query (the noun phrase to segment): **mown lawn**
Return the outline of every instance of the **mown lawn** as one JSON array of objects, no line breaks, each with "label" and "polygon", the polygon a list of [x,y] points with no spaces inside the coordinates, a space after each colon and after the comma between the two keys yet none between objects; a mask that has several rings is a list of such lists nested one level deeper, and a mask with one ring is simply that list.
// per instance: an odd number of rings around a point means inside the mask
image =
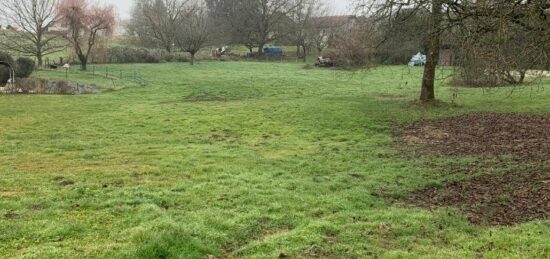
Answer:
[{"label": "mown lawn", "polygon": [[[439,81],[438,96],[442,103],[434,106],[420,106],[414,102],[418,94],[421,68],[389,67],[359,72],[346,72],[320,69],[306,70],[299,64],[286,63],[202,62],[193,67],[185,64],[131,65],[110,66],[111,70],[138,71],[148,81],[145,86],[122,82],[114,82],[123,89],[95,95],[69,96],[0,95],[0,257],[77,258],[203,258],[207,256],[246,258],[298,258],[433,257],[545,258],[550,254],[550,221],[540,221],[505,227],[471,225],[460,211],[450,208],[427,210],[398,200],[411,192],[445,180],[445,171],[425,165],[432,160],[440,164],[469,158],[412,158],[398,154],[391,138],[393,127],[425,118],[443,118],[475,111],[550,113],[550,84],[538,84],[513,91],[509,88],[488,90],[448,88],[444,81]],[[110,84],[112,80],[70,74],[72,80]],[[63,77],[63,73],[41,72],[36,76]]]}]

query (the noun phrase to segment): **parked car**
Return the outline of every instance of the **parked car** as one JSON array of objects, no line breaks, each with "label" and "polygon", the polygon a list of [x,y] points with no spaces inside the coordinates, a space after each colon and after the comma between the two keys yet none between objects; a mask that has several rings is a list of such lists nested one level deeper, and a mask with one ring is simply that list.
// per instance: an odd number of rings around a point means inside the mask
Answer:
[{"label": "parked car", "polygon": [[426,63],[426,55],[422,54],[420,52],[413,56],[408,64],[410,66],[424,66]]}]

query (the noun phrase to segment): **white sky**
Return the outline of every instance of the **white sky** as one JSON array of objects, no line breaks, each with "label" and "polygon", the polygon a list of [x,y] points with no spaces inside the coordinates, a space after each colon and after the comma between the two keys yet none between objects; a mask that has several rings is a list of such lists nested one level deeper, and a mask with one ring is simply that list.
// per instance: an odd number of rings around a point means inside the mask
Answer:
[{"label": "white sky", "polygon": [[[129,13],[133,4],[134,0],[100,0],[100,2],[107,4],[113,4],[116,8],[119,15],[121,19],[125,19],[129,18]],[[349,8],[349,4],[352,0],[324,0],[330,7],[330,11],[335,14],[343,14],[350,13]]]},{"label": "white sky", "polygon": [[[129,18],[129,14],[133,4],[135,0],[98,0],[98,2],[105,4],[111,4],[116,7],[117,13],[122,20]],[[347,14],[351,13],[350,8],[350,3],[354,0],[322,0],[329,6],[329,10],[332,15],[338,15]],[[5,27],[6,23],[0,16],[0,24]]]}]

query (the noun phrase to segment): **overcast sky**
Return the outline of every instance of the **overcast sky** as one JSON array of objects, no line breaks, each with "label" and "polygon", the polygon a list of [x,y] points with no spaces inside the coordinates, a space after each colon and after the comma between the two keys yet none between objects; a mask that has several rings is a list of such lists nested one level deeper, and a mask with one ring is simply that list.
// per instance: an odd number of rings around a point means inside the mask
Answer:
[{"label": "overcast sky", "polygon": [[[116,6],[119,15],[121,19],[125,19],[129,18],[129,13],[134,0],[101,0],[101,2],[108,4],[112,4]],[[331,8],[331,12],[337,14],[344,14],[349,13],[349,2],[352,0],[324,0]]]}]

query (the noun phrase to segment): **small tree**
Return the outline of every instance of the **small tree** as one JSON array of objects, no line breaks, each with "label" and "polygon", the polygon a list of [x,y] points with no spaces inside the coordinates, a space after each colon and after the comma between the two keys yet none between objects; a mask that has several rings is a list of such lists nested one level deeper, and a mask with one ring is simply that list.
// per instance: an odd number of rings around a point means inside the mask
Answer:
[{"label": "small tree", "polygon": [[177,46],[183,51],[189,53],[191,57],[190,64],[194,66],[195,56],[205,44],[208,40],[210,35],[210,24],[207,9],[204,4],[199,2],[190,7],[187,16],[183,18],[180,24],[176,39]]},{"label": "small tree", "polygon": [[292,19],[291,26],[288,26],[290,37],[297,47],[297,54],[299,55],[301,51],[303,55],[302,57],[304,64],[307,60],[308,50],[313,44],[318,32],[315,28],[314,19],[315,16],[320,16],[323,12],[323,7],[319,0],[295,0],[294,4],[295,8],[289,15]]},{"label": "small tree", "polygon": [[8,50],[22,53],[25,55],[33,55],[36,59],[39,66],[42,66],[44,56],[58,52],[64,49],[65,45],[59,42],[60,35],[49,31],[59,19],[55,9],[58,2],[57,0],[2,0],[0,3],[0,12],[5,20],[18,26],[19,30],[17,32],[5,31],[4,30],[0,33],[5,39],[0,42],[0,46]]},{"label": "small tree", "polygon": [[71,44],[81,64],[81,69],[86,71],[89,56],[97,40],[100,36],[108,36],[113,30],[115,26],[115,15],[113,6],[103,6],[91,5],[85,0],[62,0],[59,6],[58,11],[62,24],[66,29],[64,36]]},{"label": "small tree", "polygon": [[346,68],[356,68],[367,67],[373,64],[373,60],[376,52],[376,47],[379,42],[379,36],[374,23],[365,18],[363,19],[366,21],[358,22],[347,28],[341,28],[338,32],[334,34],[331,40],[329,49],[325,50],[325,56],[331,58],[335,66]]},{"label": "small tree", "polygon": [[15,77],[20,78],[28,78],[33,72],[35,67],[35,63],[32,59],[23,57],[19,58],[15,61]]},{"label": "small tree", "polygon": [[212,14],[212,18],[218,26],[224,27],[231,36],[231,42],[238,43],[245,45],[251,52],[254,47],[258,47],[258,53],[262,56],[264,46],[269,43],[282,38],[288,31],[286,28],[291,21],[290,16],[297,6],[296,0],[206,0],[209,8]]},{"label": "small tree", "polygon": [[324,50],[330,45],[335,36],[341,28],[344,22],[339,21],[340,18],[333,16],[328,16],[323,11],[321,14],[311,19],[311,26],[312,32],[310,36],[312,44],[317,51],[317,55],[321,55]]}]

